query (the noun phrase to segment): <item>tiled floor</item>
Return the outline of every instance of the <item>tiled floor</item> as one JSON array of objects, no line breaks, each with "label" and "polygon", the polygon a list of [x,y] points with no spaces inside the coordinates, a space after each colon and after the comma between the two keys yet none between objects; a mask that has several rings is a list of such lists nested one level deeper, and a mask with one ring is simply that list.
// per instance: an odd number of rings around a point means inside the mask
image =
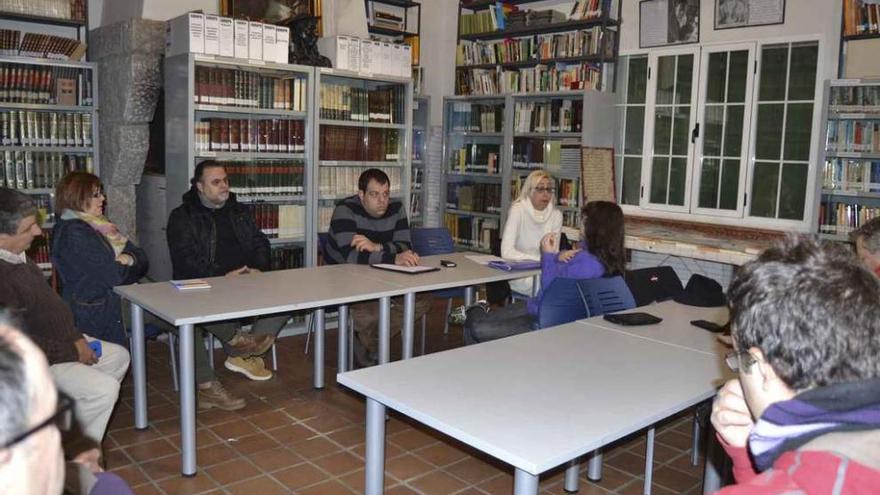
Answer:
[{"label": "tiled floor", "polygon": [[[326,372],[330,384],[321,392],[311,388],[311,355],[303,355],[305,336],[281,339],[278,345],[280,369],[276,377],[268,382],[252,382],[223,368],[221,352],[217,352],[218,374],[229,388],[248,399],[248,407],[235,413],[213,410],[197,414],[199,475],[188,479],[180,476],[180,444],[177,394],[173,391],[167,345],[155,342],[148,344],[148,395],[150,426],[146,431],[133,430],[131,380],[126,382],[104,446],[107,467],[127,480],[137,494],[224,494],[269,495],[277,494],[326,495],[363,493],[364,478],[364,399],[332,383],[335,375],[335,332],[328,332]],[[393,415],[387,426],[385,491],[390,495],[418,494],[435,495],[512,494],[512,468],[422,426]],[[659,427],[655,447],[654,492],[659,495],[701,492],[702,461],[698,467],[690,466],[691,414],[690,410]],[[595,484],[582,475],[580,494],[641,494],[644,468],[644,433],[620,441],[606,451],[602,481]],[[443,335],[442,314],[446,305],[441,301],[432,309],[428,333],[429,352],[462,345],[460,327],[452,327],[448,335]],[[541,477],[541,494],[563,493],[563,472],[560,468]]]}]

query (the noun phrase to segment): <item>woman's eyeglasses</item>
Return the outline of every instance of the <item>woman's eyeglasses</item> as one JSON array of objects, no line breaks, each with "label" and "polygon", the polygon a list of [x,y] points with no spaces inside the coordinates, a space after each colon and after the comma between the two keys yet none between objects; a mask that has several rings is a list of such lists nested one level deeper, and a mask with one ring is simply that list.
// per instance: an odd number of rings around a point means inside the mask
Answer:
[{"label": "woman's eyeglasses", "polygon": [[734,372],[738,372],[741,370],[746,370],[752,366],[756,361],[755,357],[747,351],[732,351],[725,356],[725,361],[730,370]]},{"label": "woman's eyeglasses", "polygon": [[93,198],[98,198],[105,197],[105,195],[103,189],[99,189],[95,191],[91,194],[92,199]]},{"label": "woman's eyeglasses", "polygon": [[535,187],[535,191],[539,193],[545,193],[554,194],[555,192],[555,188],[537,187]]},{"label": "woman's eyeglasses", "polygon": [[72,425],[73,417],[73,408],[75,401],[64,393],[59,391],[58,396],[56,412],[50,417],[33,427],[11,439],[0,446],[0,450],[5,450],[21,442],[30,436],[49,426],[54,425],[58,428],[60,432],[65,432],[69,431]]}]

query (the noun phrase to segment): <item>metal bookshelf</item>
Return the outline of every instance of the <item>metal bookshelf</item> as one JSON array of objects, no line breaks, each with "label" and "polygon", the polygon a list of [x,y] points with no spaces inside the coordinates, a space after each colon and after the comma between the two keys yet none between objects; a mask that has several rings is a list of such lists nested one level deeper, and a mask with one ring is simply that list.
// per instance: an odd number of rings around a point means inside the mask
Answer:
[{"label": "metal bookshelf", "polygon": [[431,101],[429,96],[417,96],[413,101],[412,159],[411,166],[411,196],[409,212],[409,222],[411,226],[423,226],[425,219],[426,193],[427,186],[425,182],[426,174],[427,143],[430,120],[430,109]]}]

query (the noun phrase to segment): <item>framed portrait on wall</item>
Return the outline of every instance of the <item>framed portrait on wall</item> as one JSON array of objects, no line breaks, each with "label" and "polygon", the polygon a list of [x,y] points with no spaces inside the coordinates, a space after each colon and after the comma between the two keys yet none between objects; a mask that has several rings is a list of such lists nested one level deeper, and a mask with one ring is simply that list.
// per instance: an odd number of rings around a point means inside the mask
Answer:
[{"label": "framed portrait on wall", "polygon": [[640,4],[639,23],[639,40],[640,48],[685,44],[699,42],[700,14],[700,0],[642,0]]},{"label": "framed portrait on wall", "polygon": [[281,24],[298,17],[312,14],[314,0],[220,0],[220,14],[229,17],[273,24]]},{"label": "framed portrait on wall", "polygon": [[715,0],[714,29],[716,30],[778,24],[784,23],[785,5],[785,0]]}]

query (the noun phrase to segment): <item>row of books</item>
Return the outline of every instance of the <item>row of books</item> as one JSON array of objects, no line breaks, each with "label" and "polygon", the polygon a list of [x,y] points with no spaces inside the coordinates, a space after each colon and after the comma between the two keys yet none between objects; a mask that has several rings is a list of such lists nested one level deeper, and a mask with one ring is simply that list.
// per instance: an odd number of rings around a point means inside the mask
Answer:
[{"label": "row of books", "polygon": [[[559,206],[574,207],[580,207],[580,180],[569,178],[557,178],[555,181],[555,188],[556,204]],[[511,181],[511,201],[516,200],[520,195],[525,178],[525,176],[515,176]]]},{"label": "row of books", "polygon": [[468,14],[461,14],[459,18],[459,35],[466,35],[490,32],[505,29],[505,13],[509,13],[518,9],[515,6],[507,5],[501,2],[497,2],[485,10],[475,12]]},{"label": "row of books", "polygon": [[88,147],[92,146],[92,116],[88,113],[74,113],[23,111],[0,112],[0,145],[9,146],[55,146]]},{"label": "row of books", "polygon": [[0,11],[17,13],[34,16],[76,20],[81,21],[85,21],[86,4],[86,0],[0,0]]},{"label": "row of books", "polygon": [[496,183],[487,183],[449,182],[447,186],[446,208],[468,211],[496,214],[500,213],[501,207],[501,185]]},{"label": "row of books", "polygon": [[514,70],[504,70],[499,67],[492,69],[472,69],[456,71],[456,93],[462,95],[491,95],[511,93],[532,93],[554,91],[597,89],[601,78],[601,68],[596,64],[570,64],[556,63],[549,65],[540,64],[534,67]]},{"label": "row of books", "polygon": [[[361,174],[368,166],[331,166],[319,168],[319,196],[341,198],[357,194],[358,190],[358,180]],[[398,167],[378,167],[388,175],[390,182],[390,195],[395,196],[400,196],[402,189],[402,169]]]},{"label": "row of books", "polygon": [[38,221],[45,226],[45,224],[53,224],[55,220],[54,199],[54,194],[50,193],[51,194],[31,194],[30,198],[34,204],[37,210],[37,217]]},{"label": "row of books", "polygon": [[569,19],[576,20],[584,20],[601,18],[605,12],[610,12],[611,6],[611,0],[576,0],[572,6],[572,9],[569,15]]},{"label": "row of books", "polygon": [[267,237],[284,239],[302,237],[305,231],[305,205],[276,204],[268,203],[252,203],[247,206],[253,214],[256,225]]},{"label": "row of books", "polygon": [[500,173],[500,144],[476,143],[467,143],[457,150],[454,151],[449,154],[449,170],[462,173],[469,172],[496,174]]},{"label": "row of books", "polygon": [[271,119],[254,120],[250,119],[238,119],[208,118],[194,124],[196,151],[244,152],[293,153],[305,152],[305,122],[301,120]]},{"label": "row of books", "polygon": [[529,26],[549,26],[572,20],[585,20],[601,18],[605,12],[609,11],[611,4],[611,0],[576,0],[573,4],[568,16],[561,12],[551,9],[541,10],[521,11],[514,6],[506,4],[500,1],[486,9],[468,14],[462,14],[459,18],[459,34],[463,35],[485,33],[489,32],[520,29]]},{"label": "row of books", "polygon": [[26,253],[27,257],[37,264],[47,264],[51,263],[51,253],[50,249],[51,243],[51,230],[43,230],[43,233],[39,236],[35,237]]},{"label": "row of books", "polygon": [[832,120],[828,122],[826,150],[830,152],[880,152],[880,121],[872,120]]},{"label": "row of books", "polygon": [[[280,195],[304,194],[304,163],[299,161],[285,161],[267,160],[265,161],[243,162],[223,162],[228,176],[230,189],[238,195],[245,197],[268,197]],[[240,196],[239,200],[244,200]]]},{"label": "row of books", "polygon": [[551,34],[543,34],[492,41],[461,41],[457,47],[456,58],[456,65],[462,67],[485,64],[500,64],[549,60],[557,58],[597,56],[603,53],[607,59],[613,57],[614,39],[614,32],[605,30],[598,26],[590,29]]},{"label": "row of books", "polygon": [[64,175],[71,171],[84,171],[93,172],[93,162],[91,156],[49,152],[11,151],[0,152],[0,186],[16,189],[35,189],[54,188]]},{"label": "row of books", "polygon": [[829,104],[829,110],[833,112],[880,112],[880,85],[860,85],[856,86],[833,86],[830,89]]},{"label": "row of books", "polygon": [[499,224],[499,219],[491,218],[452,214],[448,213],[444,215],[444,224],[450,232],[454,241],[457,245],[480,251],[490,252],[493,246],[500,243]]},{"label": "row of books", "polygon": [[880,161],[849,160],[843,159],[826,160],[823,171],[823,189],[853,190],[862,191],[867,181],[870,191],[880,191]]},{"label": "row of books", "polygon": [[422,211],[421,194],[411,194],[410,198],[409,217],[409,222],[411,227],[415,226],[417,219],[422,215]]},{"label": "row of books", "polygon": [[401,158],[401,131],[397,129],[365,128],[342,126],[322,125],[320,131],[319,160],[362,161],[393,161]]},{"label": "row of books", "polygon": [[63,60],[79,60],[85,55],[86,45],[75,39],[45,34],[31,33],[24,33],[23,37],[20,31],[11,29],[0,29],[0,55],[7,56],[17,56]]},{"label": "row of books", "polygon": [[454,102],[452,106],[449,118],[452,131],[461,132],[502,132],[504,120],[504,104],[493,105],[475,104],[464,102]]},{"label": "row of books", "polygon": [[583,116],[583,100],[561,99],[556,99],[549,102],[517,102],[514,108],[514,132],[581,132]]},{"label": "row of books", "polygon": [[195,103],[241,107],[301,111],[307,111],[308,85],[307,78],[288,75],[272,77],[245,70],[199,66],[195,66],[195,92],[194,99]]},{"label": "row of books", "polygon": [[862,205],[856,205],[839,202],[823,202],[820,205],[819,220],[820,218],[819,232],[824,233],[840,235],[845,235],[852,231],[857,229],[866,222],[880,215],[880,208],[873,207]]},{"label": "row of books", "polygon": [[301,247],[285,245],[273,248],[270,252],[270,264],[271,270],[279,270],[299,268],[303,267],[305,263],[304,256],[304,251]]},{"label": "row of books", "polygon": [[512,166],[515,169],[520,169],[531,170],[544,168],[553,169],[558,169],[563,162],[563,148],[571,149],[573,147],[579,151],[579,143],[576,145],[572,143],[557,139],[525,138],[516,138],[513,145]]},{"label": "row of books", "polygon": [[423,160],[423,152],[425,136],[423,131],[413,130],[412,160],[415,161],[419,161]]},{"label": "row of books", "polygon": [[[573,229],[574,230],[580,232],[581,228],[580,214],[579,211],[567,210],[561,212],[562,214],[562,222],[563,228]],[[571,235],[568,240],[573,240]]]},{"label": "row of books", "polygon": [[343,84],[322,84],[320,88],[320,118],[338,120],[400,124],[404,124],[405,102],[405,94],[403,86],[391,86],[368,90]]},{"label": "row of books", "polygon": [[863,34],[880,34],[880,5],[873,1],[853,0],[843,0],[843,7],[844,11],[843,18],[843,34],[847,36]]},{"label": "row of books", "polygon": [[93,92],[90,69],[84,69],[68,67],[32,65],[26,64],[0,63],[0,102],[69,105],[93,105]]}]

